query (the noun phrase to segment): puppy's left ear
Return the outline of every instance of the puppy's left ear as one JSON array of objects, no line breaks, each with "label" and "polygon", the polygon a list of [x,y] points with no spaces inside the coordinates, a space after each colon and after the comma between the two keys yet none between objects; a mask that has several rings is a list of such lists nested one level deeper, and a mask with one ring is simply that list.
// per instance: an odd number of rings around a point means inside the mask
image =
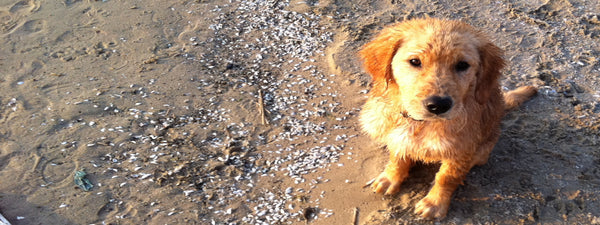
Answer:
[{"label": "puppy's left ear", "polygon": [[492,43],[488,42],[479,48],[480,60],[480,67],[477,76],[477,83],[475,89],[475,98],[478,103],[483,104],[487,102],[492,92],[499,91],[499,85],[498,80],[501,74],[501,69],[506,65],[502,57],[504,52],[498,47]]}]

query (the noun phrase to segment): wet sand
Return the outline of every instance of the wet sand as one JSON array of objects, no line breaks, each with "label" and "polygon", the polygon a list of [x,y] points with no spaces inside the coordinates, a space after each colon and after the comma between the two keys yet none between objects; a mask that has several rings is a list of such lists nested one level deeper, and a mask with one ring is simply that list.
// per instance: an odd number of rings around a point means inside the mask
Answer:
[{"label": "wet sand", "polygon": [[[12,0],[0,2],[0,211],[12,224],[306,224],[397,224],[430,223],[453,224],[600,224],[600,157],[599,148],[600,78],[600,3],[591,0],[503,1],[464,3],[453,1],[382,1],[378,2],[290,1],[238,1],[207,0],[173,1]],[[421,221],[412,213],[414,204],[426,194],[438,165],[417,165],[396,196],[383,197],[362,186],[379,173],[387,160],[386,151],[360,132],[357,119],[370,83],[356,52],[383,27],[405,19],[426,16],[459,19],[485,31],[504,51],[508,65],[501,83],[506,90],[523,85],[536,85],[541,91],[535,98],[504,118],[502,135],[487,165],[474,168],[456,193],[447,217],[440,221]],[[84,169],[94,186],[88,193],[77,187],[72,180],[75,172]]]}]

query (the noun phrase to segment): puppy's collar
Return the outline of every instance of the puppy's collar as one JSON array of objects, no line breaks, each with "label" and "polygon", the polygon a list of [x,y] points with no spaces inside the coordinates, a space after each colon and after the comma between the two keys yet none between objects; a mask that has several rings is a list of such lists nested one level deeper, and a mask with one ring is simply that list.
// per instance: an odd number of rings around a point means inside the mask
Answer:
[{"label": "puppy's collar", "polygon": [[408,119],[412,119],[411,120],[420,122],[424,120],[418,120],[412,117],[405,111],[404,111],[400,114],[402,114],[402,116]]}]

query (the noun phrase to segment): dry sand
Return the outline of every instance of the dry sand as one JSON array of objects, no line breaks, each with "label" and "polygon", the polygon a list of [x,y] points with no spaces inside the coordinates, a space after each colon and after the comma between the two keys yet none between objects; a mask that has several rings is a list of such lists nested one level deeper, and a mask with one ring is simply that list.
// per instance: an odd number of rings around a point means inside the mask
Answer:
[{"label": "dry sand", "polygon": [[[505,52],[509,63],[502,81],[504,89],[532,83],[540,88],[539,96],[505,117],[502,135],[487,165],[475,168],[455,194],[448,216],[438,224],[600,224],[600,158],[598,136],[600,104],[600,2],[593,0],[485,1],[477,4],[457,1],[253,1],[191,0],[180,1],[2,0],[0,8],[0,212],[13,224],[306,224],[386,224],[435,223],[417,220],[412,212],[414,204],[425,195],[437,169],[436,165],[418,165],[397,196],[382,197],[361,186],[379,173],[387,159],[385,151],[360,133],[356,120],[370,81],[356,56],[357,50],[384,26],[408,18],[424,16],[459,19],[486,31]],[[84,168],[94,186],[88,193],[74,186],[73,174]]]}]

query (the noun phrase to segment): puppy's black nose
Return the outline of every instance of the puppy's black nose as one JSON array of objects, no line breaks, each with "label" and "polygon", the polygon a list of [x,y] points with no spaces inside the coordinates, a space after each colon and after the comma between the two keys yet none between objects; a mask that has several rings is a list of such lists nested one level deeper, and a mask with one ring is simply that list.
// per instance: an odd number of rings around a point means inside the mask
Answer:
[{"label": "puppy's black nose", "polygon": [[429,112],[438,115],[442,114],[446,112],[452,108],[453,104],[453,102],[451,98],[447,96],[445,97],[435,96],[433,96],[428,98],[424,101],[424,105]]}]

